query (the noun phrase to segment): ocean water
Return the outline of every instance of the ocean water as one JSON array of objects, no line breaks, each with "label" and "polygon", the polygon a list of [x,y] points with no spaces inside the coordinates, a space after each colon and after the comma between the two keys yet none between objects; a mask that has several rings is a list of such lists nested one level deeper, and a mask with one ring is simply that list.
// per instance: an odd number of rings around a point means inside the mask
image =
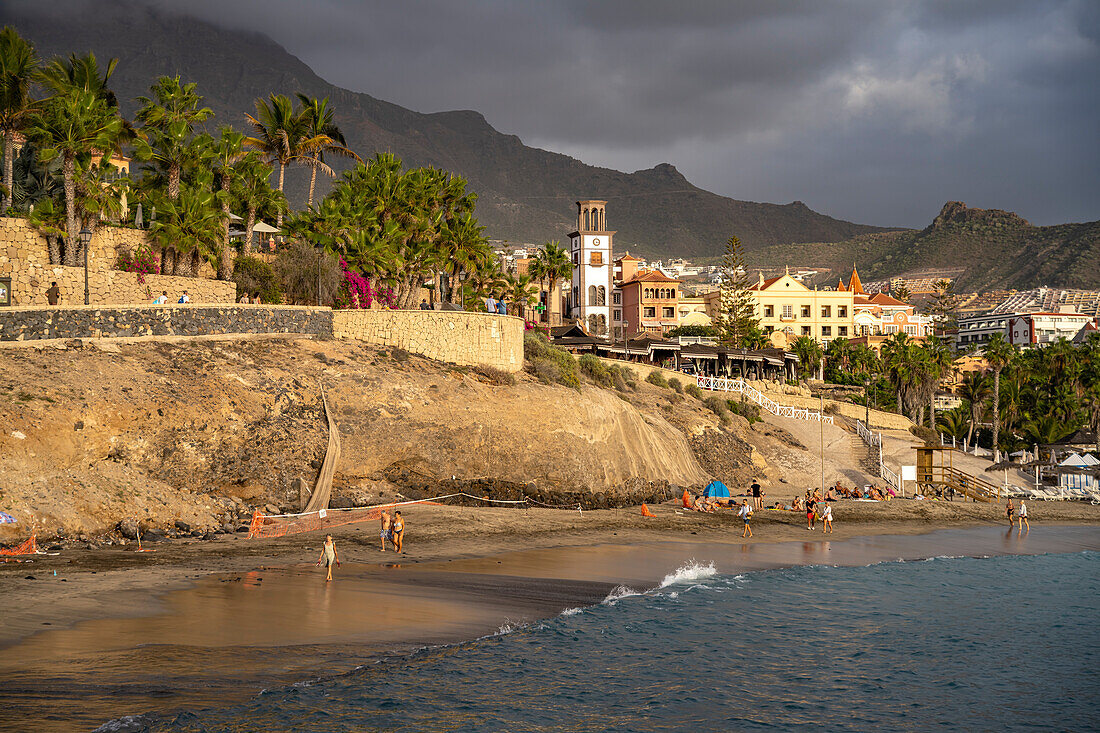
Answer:
[{"label": "ocean water", "polygon": [[568,610],[549,620],[514,628],[506,624],[498,634],[474,641],[377,659],[351,672],[267,690],[244,705],[158,716],[126,716],[103,725],[102,731],[811,731],[931,731],[1100,730],[1100,552],[936,559],[855,567],[814,566],[722,576],[710,566],[688,563],[647,593],[619,587],[600,605]]}]

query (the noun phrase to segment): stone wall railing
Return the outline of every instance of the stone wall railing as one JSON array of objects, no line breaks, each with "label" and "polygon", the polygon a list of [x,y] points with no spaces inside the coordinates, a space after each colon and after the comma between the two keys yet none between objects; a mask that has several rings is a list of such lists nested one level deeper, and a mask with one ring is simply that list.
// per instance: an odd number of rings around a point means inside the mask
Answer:
[{"label": "stone wall railing", "polygon": [[454,364],[473,366],[484,365],[510,372],[518,372],[523,366],[523,320],[517,317],[483,313],[452,311],[351,310],[333,312],[333,337],[353,339],[388,347],[398,347],[426,357]]},{"label": "stone wall railing", "polygon": [[296,334],[329,336],[332,330],[332,311],[327,308],[295,306],[241,305],[216,306],[189,304],[157,306],[108,306],[24,307],[0,308],[0,341],[30,341],[46,339],[101,338],[159,336],[209,336],[230,334]]},{"label": "stone wall railing", "polygon": [[171,304],[162,306],[33,306],[0,308],[0,341],[9,342],[54,339],[168,336],[197,337],[241,334],[297,334],[352,339],[386,347],[397,347],[438,361],[467,366],[486,366],[517,373],[523,366],[523,321],[517,317],[468,312],[364,310],[334,311],[328,308],[308,306]]}]

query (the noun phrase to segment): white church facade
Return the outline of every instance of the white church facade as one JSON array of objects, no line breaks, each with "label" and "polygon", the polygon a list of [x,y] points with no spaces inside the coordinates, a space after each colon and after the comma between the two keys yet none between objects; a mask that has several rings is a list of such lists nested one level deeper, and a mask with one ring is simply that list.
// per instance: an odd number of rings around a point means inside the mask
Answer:
[{"label": "white church facade", "polygon": [[607,230],[605,214],[606,200],[582,200],[577,202],[578,212],[577,229],[569,234],[571,256],[573,269],[570,299],[570,314],[573,319],[580,321],[589,333],[596,336],[608,336],[611,322],[611,304],[613,287],[612,240],[615,232]]}]

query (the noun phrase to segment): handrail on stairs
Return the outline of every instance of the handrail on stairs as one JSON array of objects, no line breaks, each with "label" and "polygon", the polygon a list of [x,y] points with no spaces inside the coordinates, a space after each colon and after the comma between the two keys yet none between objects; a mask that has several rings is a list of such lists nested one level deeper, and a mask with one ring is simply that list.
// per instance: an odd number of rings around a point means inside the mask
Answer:
[{"label": "handrail on stairs", "polygon": [[832,425],[834,421],[833,417],[817,411],[781,404],[765,395],[743,379],[738,378],[713,377],[700,375],[696,377],[696,383],[699,388],[711,391],[737,392],[742,394],[774,415],[807,421],[817,421]]}]

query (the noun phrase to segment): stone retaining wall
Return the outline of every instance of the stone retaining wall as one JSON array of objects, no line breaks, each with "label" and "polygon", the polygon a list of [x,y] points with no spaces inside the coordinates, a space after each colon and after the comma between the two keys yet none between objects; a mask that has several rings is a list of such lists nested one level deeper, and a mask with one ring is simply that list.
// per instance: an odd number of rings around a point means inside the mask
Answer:
[{"label": "stone retaining wall", "polygon": [[[139,283],[137,274],[115,270],[120,250],[133,250],[146,242],[146,231],[106,226],[98,228],[89,245],[89,294],[91,304],[112,305],[132,305],[149,303],[158,294],[167,291],[171,302],[175,302],[186,288],[194,303],[233,303],[236,299],[235,284],[206,277],[185,277],[158,275],[147,275],[144,283]],[[47,240],[24,219],[13,217],[0,217],[0,277],[12,277],[12,306],[47,305],[46,292],[52,282],[58,282],[62,305],[75,305],[84,303],[84,268],[50,264]],[[204,265],[201,274],[212,275],[208,265]]]},{"label": "stone retaining wall", "polygon": [[523,366],[523,320],[517,317],[473,312],[402,310],[351,310],[333,312],[333,337],[353,339],[388,347],[398,347],[426,357],[453,364],[475,366],[484,365],[510,372],[518,372]]},{"label": "stone retaining wall", "polygon": [[186,305],[111,307],[92,306],[0,308],[0,341],[29,341],[45,339],[98,338],[156,336],[206,336],[224,334],[307,334],[329,336],[332,330],[332,311],[327,308],[295,306],[241,305],[214,306],[190,304]]}]

